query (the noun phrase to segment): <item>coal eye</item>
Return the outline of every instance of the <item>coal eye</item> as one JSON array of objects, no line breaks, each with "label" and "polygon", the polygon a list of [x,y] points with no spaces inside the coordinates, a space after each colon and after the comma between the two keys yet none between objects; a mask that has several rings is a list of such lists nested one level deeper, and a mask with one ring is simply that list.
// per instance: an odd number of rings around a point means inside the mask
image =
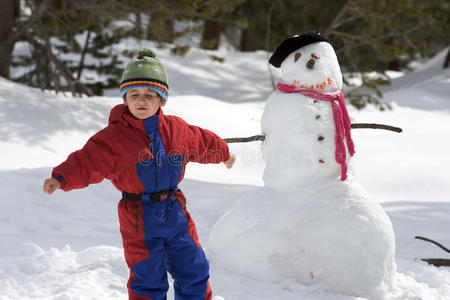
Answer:
[{"label": "coal eye", "polygon": [[312,57],[316,59],[319,59],[320,58],[317,54],[313,53],[312,52],[311,57]]},{"label": "coal eye", "polygon": [[294,62],[298,62],[296,61],[301,57],[301,53],[297,53],[295,54],[295,58]]}]

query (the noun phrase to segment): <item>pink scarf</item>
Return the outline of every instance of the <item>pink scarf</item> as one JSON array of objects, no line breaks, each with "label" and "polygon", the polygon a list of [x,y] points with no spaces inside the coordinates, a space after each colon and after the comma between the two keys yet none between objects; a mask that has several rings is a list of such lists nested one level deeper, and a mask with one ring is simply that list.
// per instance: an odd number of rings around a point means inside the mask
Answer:
[{"label": "pink scarf", "polygon": [[342,181],[346,180],[347,176],[346,151],[344,140],[344,135],[346,139],[349,152],[352,157],[355,152],[354,145],[352,140],[350,131],[351,129],[351,124],[344,98],[344,95],[342,91],[335,95],[313,90],[299,89],[292,85],[277,83],[277,89],[285,93],[300,93],[307,97],[319,100],[331,102],[333,112],[336,131],[335,140],[335,158],[337,163],[341,165],[341,179]]}]

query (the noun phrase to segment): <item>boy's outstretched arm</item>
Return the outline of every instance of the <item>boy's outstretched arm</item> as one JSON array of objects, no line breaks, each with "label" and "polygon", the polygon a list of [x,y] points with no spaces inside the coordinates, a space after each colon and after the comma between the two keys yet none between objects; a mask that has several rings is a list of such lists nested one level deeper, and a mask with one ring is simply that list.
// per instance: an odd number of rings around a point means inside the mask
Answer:
[{"label": "boy's outstretched arm", "polygon": [[235,155],[229,152],[228,144],[221,138],[210,130],[205,129],[192,125],[186,123],[187,127],[188,147],[188,152],[186,156],[188,161],[196,162],[205,164],[210,163],[219,163],[224,162],[228,169],[232,167],[236,158]]},{"label": "boy's outstretched arm", "polygon": [[59,188],[66,191],[83,188],[91,184],[100,182],[114,172],[117,160],[117,156],[109,141],[112,140],[107,132],[101,131],[90,138],[83,148],[74,152],[62,163],[53,169],[52,176],[44,181],[43,190],[50,195]]}]

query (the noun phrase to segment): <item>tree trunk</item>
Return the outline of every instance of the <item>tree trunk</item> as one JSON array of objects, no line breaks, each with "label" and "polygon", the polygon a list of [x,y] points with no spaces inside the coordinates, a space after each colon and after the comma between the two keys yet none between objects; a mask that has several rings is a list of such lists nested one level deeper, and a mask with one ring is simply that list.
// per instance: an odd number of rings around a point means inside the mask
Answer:
[{"label": "tree trunk", "polygon": [[447,54],[444,61],[443,68],[444,69],[448,68],[450,63],[450,47],[447,52]]},{"label": "tree trunk", "polygon": [[172,43],[174,39],[174,28],[175,20],[173,15],[167,16],[153,12],[151,15],[150,21],[148,25],[147,35],[147,39],[159,42],[166,43]]},{"label": "tree trunk", "polygon": [[164,22],[165,34],[165,38],[164,42],[171,43],[173,43],[174,39],[174,27],[175,23],[174,21],[174,17],[163,20],[165,21]]},{"label": "tree trunk", "polygon": [[247,51],[251,51],[252,49],[250,48],[249,37],[248,29],[242,29],[241,32],[240,47],[240,51],[244,52]]},{"label": "tree trunk", "polygon": [[138,12],[136,13],[135,14],[135,22],[134,26],[133,35],[139,39],[143,38],[143,32],[142,23],[141,14],[142,13]]},{"label": "tree trunk", "polygon": [[254,7],[253,2],[249,1],[245,2],[240,8],[240,12],[248,23],[246,27],[241,29],[240,47],[240,51],[244,52],[247,51],[252,51],[256,50],[253,45],[252,41],[250,37],[250,33],[249,28],[252,25],[248,22],[254,18],[254,14],[255,10]]},{"label": "tree trunk", "polygon": [[84,67],[84,63],[86,54],[88,50],[91,34],[92,33],[91,29],[89,29],[87,35],[85,42],[85,43],[81,56],[78,70],[77,79],[78,80],[82,79],[81,78],[81,75],[83,71]]},{"label": "tree trunk", "polygon": [[219,20],[221,13],[219,12],[210,20],[206,20],[204,26],[204,27],[201,44],[201,48],[205,49],[216,50],[217,50],[220,44],[221,24],[220,20]]},{"label": "tree trunk", "polygon": [[15,20],[19,13],[19,0],[0,0],[0,61],[0,76],[10,79],[10,67],[14,45],[15,42],[9,39],[9,35],[14,25]]}]

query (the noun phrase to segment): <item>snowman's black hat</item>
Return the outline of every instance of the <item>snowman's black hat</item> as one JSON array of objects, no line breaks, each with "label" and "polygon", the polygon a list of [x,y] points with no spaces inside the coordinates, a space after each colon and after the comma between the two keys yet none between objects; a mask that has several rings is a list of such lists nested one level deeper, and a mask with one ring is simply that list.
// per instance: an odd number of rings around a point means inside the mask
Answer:
[{"label": "snowman's black hat", "polygon": [[306,32],[299,35],[295,35],[288,38],[281,43],[277,48],[270,58],[269,61],[270,64],[277,68],[281,66],[281,64],[286,57],[294,51],[307,45],[318,42],[326,42],[330,43],[327,37],[323,36],[320,32],[316,31]]}]

